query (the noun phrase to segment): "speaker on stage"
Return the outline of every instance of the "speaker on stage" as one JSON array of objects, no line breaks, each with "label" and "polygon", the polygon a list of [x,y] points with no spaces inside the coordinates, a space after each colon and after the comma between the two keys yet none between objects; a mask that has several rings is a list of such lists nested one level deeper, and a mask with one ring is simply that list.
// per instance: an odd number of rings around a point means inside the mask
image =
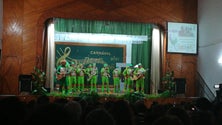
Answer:
[{"label": "speaker on stage", "polygon": [[175,90],[176,94],[185,94],[186,88],[186,79],[184,78],[176,78],[174,79],[175,83]]},{"label": "speaker on stage", "polygon": [[19,92],[31,92],[32,90],[32,75],[19,75]]}]

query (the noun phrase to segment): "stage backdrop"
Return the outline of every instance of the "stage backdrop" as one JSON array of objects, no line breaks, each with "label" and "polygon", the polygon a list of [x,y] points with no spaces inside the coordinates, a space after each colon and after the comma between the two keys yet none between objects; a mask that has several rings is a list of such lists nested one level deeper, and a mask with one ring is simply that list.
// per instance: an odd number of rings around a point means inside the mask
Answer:
[{"label": "stage backdrop", "polygon": [[[84,68],[87,68],[88,65],[94,63],[96,63],[98,68],[99,73],[98,78],[98,84],[101,84],[101,80],[100,71],[104,64],[106,63],[109,65],[111,73],[113,73],[112,72],[116,66],[116,63],[125,63],[126,61],[126,45],[114,44],[93,44],[89,43],[65,42],[55,42],[55,62],[56,67],[58,66],[61,59],[65,58],[69,63],[73,61],[77,64],[80,63],[84,64]],[[110,84],[113,84],[112,75],[113,74],[109,74],[111,75],[110,80]]]}]

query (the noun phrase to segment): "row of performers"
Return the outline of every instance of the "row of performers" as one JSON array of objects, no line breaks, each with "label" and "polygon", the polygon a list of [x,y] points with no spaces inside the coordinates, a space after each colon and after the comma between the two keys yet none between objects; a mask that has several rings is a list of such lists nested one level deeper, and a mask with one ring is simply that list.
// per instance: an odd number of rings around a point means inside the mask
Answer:
[{"label": "row of performers", "polygon": [[85,70],[83,64],[78,64],[78,65],[73,62],[69,65],[68,66],[66,60],[61,60],[60,64],[56,69],[56,75],[57,83],[59,86],[59,90],[60,92],[71,93],[79,91],[84,91],[85,77],[86,76],[87,76],[87,80],[90,85],[90,91],[93,92],[91,91],[97,92],[97,83],[98,73],[100,72],[102,85],[101,86],[101,92],[105,92],[109,93],[110,92],[109,83],[110,74],[112,73],[113,83],[114,87],[113,92],[115,93],[119,93],[120,91],[120,86],[121,76],[125,77],[124,78],[124,87],[123,91],[128,92],[132,91],[133,89],[133,83],[135,82],[136,87],[136,91],[144,93],[144,84],[145,74],[146,70],[143,68],[141,63],[138,64],[138,67],[134,67],[130,64],[127,65],[123,72],[121,72],[121,69],[117,67],[111,72],[109,67],[108,64],[104,64],[100,71],[97,69],[96,63],[91,64],[90,63],[86,69]]}]

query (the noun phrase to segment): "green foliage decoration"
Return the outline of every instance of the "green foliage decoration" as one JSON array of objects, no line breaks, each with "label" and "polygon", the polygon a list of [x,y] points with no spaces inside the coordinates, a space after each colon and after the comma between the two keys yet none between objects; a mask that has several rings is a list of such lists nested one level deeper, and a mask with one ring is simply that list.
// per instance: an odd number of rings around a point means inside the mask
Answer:
[{"label": "green foliage decoration", "polygon": [[80,93],[79,96],[81,99],[85,100],[89,103],[92,104],[96,104],[99,100],[100,97],[98,93],[96,92],[93,92],[89,93]]},{"label": "green foliage decoration", "polygon": [[127,93],[123,95],[123,99],[127,100],[131,103],[135,103],[136,101],[145,99],[145,95],[141,92],[130,92],[132,93]]},{"label": "green foliage decoration", "polygon": [[162,77],[163,90],[165,95],[169,94],[169,96],[174,96],[175,94],[175,86],[174,75],[174,71],[169,71],[165,74],[166,75]]},{"label": "green foliage decoration", "polygon": [[46,95],[47,93],[47,91],[44,87],[46,79],[46,75],[45,72],[36,67],[34,67],[34,69],[32,73],[31,72],[32,78],[32,87],[33,85],[32,90],[32,94],[37,95]]}]

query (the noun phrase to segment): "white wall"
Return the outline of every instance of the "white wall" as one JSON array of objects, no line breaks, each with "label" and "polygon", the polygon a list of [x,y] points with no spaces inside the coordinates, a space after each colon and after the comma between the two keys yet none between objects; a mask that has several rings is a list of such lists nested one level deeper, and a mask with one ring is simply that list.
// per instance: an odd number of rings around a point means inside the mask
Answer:
[{"label": "white wall", "polygon": [[221,17],[222,9],[222,1],[220,0],[198,0],[198,10],[199,38],[199,42],[198,63],[198,71],[208,85],[212,92],[216,95],[216,91],[213,87],[215,83],[216,84],[222,83],[222,64],[219,64],[218,61],[219,57],[222,57],[222,15]]}]

